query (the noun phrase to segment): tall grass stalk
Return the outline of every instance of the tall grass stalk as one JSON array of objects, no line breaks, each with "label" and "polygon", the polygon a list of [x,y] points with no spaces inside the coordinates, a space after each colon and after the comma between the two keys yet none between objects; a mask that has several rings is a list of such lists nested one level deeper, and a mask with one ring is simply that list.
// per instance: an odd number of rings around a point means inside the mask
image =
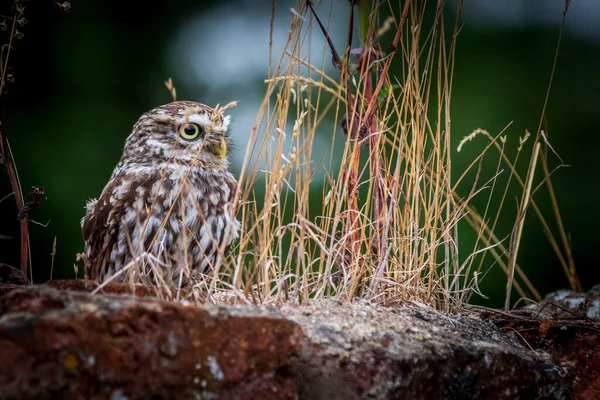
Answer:
[{"label": "tall grass stalk", "polygon": [[[284,301],[302,302],[325,296],[348,302],[358,297],[385,304],[411,299],[448,311],[459,309],[480,291],[479,284],[490,268],[501,268],[507,275],[507,306],[513,286],[519,296],[540,300],[540,296],[516,260],[526,214],[530,207],[540,221],[556,252],[566,260],[571,260],[567,245],[560,247],[533,197],[541,184],[550,184],[546,150],[539,135],[528,141],[529,133],[520,139],[516,157],[511,160],[507,154],[507,131],[493,135],[480,128],[464,138],[456,149],[452,147],[450,106],[462,0],[454,10],[451,29],[447,29],[445,2],[405,1],[397,9],[395,3],[358,0],[344,5],[352,8],[348,39],[353,39],[354,17],[358,22],[359,48],[352,49],[351,43],[334,43],[328,33],[332,15],[343,3],[323,1],[314,5],[300,0],[290,16],[289,36],[282,54],[271,54],[264,96],[250,133],[236,197],[237,216],[241,221],[241,235],[222,265],[189,292],[176,291],[177,298],[205,302],[248,302],[268,304]],[[514,180],[523,192],[512,239],[498,236],[497,222],[507,216],[508,187]],[[484,137],[488,144],[464,171],[457,171],[452,163],[469,141]],[[314,59],[310,32],[321,28],[326,39],[321,58]],[[517,164],[530,143],[533,147],[526,179],[521,178]],[[324,158],[317,159],[314,152],[318,136],[330,139],[331,147]],[[482,177],[482,163],[493,153],[498,159],[493,176]],[[466,255],[461,244],[466,230],[474,230],[476,238],[473,248]],[[538,158],[544,172],[542,182],[534,186],[534,171]],[[485,195],[486,205],[481,213],[473,204],[473,198]],[[330,54],[334,54],[335,71],[329,73]],[[504,187],[499,183],[499,176],[509,178]],[[565,235],[561,224],[558,235]]]}]

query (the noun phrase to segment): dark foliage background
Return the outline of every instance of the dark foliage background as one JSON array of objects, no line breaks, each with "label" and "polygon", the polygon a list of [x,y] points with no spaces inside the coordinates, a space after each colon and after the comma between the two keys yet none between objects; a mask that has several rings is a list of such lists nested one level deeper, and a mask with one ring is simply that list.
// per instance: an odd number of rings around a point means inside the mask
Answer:
[{"label": "dark foliage background", "polygon": [[[171,99],[162,82],[172,76],[180,97],[220,105],[252,93],[260,100],[268,61],[259,69],[244,66],[255,50],[236,56],[234,31],[243,33],[259,49],[268,48],[268,25],[271,2],[225,1],[199,1],[147,2],[98,1],[72,2],[72,13],[62,12],[53,1],[25,1],[27,23],[21,30],[24,37],[14,43],[10,65],[14,80],[4,98],[6,128],[25,193],[33,186],[44,186],[48,198],[29,217],[47,226],[30,223],[34,282],[50,279],[52,242],[57,237],[54,278],[73,277],[75,254],[83,249],[79,224],[87,198],[98,196],[118,159],[125,139],[139,114]],[[452,108],[452,126],[455,143],[479,126],[495,134],[512,121],[508,134],[513,150],[526,129],[536,132],[556,49],[564,2],[559,0],[513,1],[518,23],[499,20],[493,12],[484,13],[486,1],[475,7],[467,0],[456,58]],[[552,145],[570,167],[560,169],[552,178],[584,289],[600,281],[596,233],[600,215],[598,180],[600,85],[600,32],[579,29],[591,20],[600,21],[600,8],[591,0],[571,4],[547,111],[547,129]],[[541,293],[568,286],[567,281],[532,212],[526,223],[519,261]],[[13,198],[4,199],[0,204],[0,262],[19,265],[19,234]],[[218,68],[225,53],[242,80],[227,79],[228,69],[223,70],[223,82],[215,87],[189,75],[190,68],[176,68],[180,62],[190,67],[199,58]],[[502,304],[505,278],[498,269],[492,269],[481,286],[493,305]],[[231,112],[236,120],[233,135],[243,141],[252,121],[241,116],[255,112],[259,105],[249,99]],[[181,28],[200,23],[209,35],[181,39]],[[283,26],[289,22],[289,10],[296,2],[277,2]],[[0,199],[12,192],[4,170],[0,176]],[[455,157],[455,173],[464,168],[473,157]],[[342,26],[347,18],[347,1],[335,1],[333,5],[343,11]],[[483,138],[465,148],[473,155],[484,146]],[[536,195],[543,209],[549,211],[544,189]],[[11,2],[5,0],[1,15],[10,15]],[[448,6],[448,24],[453,21],[454,6]],[[506,203],[514,209],[516,189]],[[544,20],[537,17],[541,8],[549,13]],[[205,52],[199,54],[193,43],[201,43]],[[198,18],[203,15],[220,15],[220,19]],[[2,44],[7,43],[8,31],[3,31]],[[501,221],[510,228],[514,220]]]}]

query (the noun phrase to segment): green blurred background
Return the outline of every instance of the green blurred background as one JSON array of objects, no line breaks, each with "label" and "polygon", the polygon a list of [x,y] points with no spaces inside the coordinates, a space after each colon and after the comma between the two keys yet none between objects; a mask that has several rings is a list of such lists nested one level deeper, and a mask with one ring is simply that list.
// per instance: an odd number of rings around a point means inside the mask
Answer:
[{"label": "green blurred background", "polygon": [[[33,186],[44,186],[48,198],[29,217],[46,226],[30,223],[34,282],[49,280],[53,239],[58,240],[53,278],[72,278],[75,254],[83,249],[80,226],[86,200],[99,195],[119,157],[123,142],[137,118],[148,109],[171,100],[163,82],[172,76],[180,99],[193,99],[212,105],[240,99],[239,106],[230,112],[234,118],[231,134],[239,149],[233,154],[234,172],[238,172],[250,129],[264,93],[267,70],[271,2],[242,0],[222,1],[98,1],[72,2],[72,12],[62,12],[52,1],[25,2],[27,23],[21,30],[25,37],[14,43],[10,65],[14,80],[4,98],[6,128],[25,193]],[[478,126],[496,134],[510,123],[507,148],[515,149],[526,129],[535,132],[539,121],[557,44],[564,0],[515,0],[508,2],[466,0],[461,19],[463,26],[459,36],[451,105],[453,146]],[[570,167],[560,169],[552,178],[584,289],[600,281],[596,227],[600,219],[597,158],[600,147],[600,1],[584,0],[571,3],[547,111],[547,128],[552,145]],[[533,214],[529,214],[518,259],[541,294],[568,286],[567,281]],[[14,201],[10,198],[0,202],[0,262],[19,265],[19,236]],[[278,1],[274,31],[274,56],[278,57],[287,38],[293,1]],[[492,305],[502,305],[506,277],[494,267],[480,286]],[[331,34],[338,47],[343,49],[348,13],[348,1],[334,0]],[[479,138],[455,156],[454,172],[456,176],[482,148],[486,140]],[[314,25],[312,61],[317,62],[323,56],[322,35]],[[0,176],[0,199],[12,192],[4,170]],[[326,152],[331,143],[325,128],[316,146]],[[510,191],[506,210],[514,210],[519,190]],[[549,210],[545,189],[535,195],[543,210]],[[448,2],[446,24],[454,22],[455,2]],[[509,234],[515,215],[502,221],[504,234]],[[325,1],[318,11],[326,20],[330,3]],[[485,169],[489,179],[495,165],[493,159]],[[6,1],[1,15],[10,15],[10,3]],[[471,250],[466,239],[461,251],[467,255]],[[2,44],[7,43],[8,31],[3,31]],[[318,198],[322,188],[316,186],[314,192]],[[557,158],[550,158],[551,167],[557,164]]]}]

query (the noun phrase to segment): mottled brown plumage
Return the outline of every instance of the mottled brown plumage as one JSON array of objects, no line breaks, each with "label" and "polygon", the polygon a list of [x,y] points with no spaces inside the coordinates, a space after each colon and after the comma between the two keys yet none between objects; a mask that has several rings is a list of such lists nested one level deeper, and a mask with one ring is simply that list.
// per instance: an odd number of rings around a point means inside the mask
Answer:
[{"label": "mottled brown plumage", "polygon": [[181,267],[186,266],[192,270],[205,273],[220,263],[225,252],[237,234],[239,224],[235,218],[232,203],[237,184],[236,180],[228,170],[227,151],[229,118],[200,103],[185,101],[178,101],[152,109],[140,117],[126,141],[121,159],[99,198],[88,202],[82,225],[87,266],[90,278],[103,281],[131,263],[144,265],[143,254],[151,254],[163,270],[168,270],[172,278],[177,278]]}]

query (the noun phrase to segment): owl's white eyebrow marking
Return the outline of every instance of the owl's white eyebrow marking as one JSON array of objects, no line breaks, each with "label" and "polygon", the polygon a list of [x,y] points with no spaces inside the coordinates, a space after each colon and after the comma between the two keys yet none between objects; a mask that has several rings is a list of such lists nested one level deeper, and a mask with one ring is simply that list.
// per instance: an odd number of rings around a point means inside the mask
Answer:
[{"label": "owl's white eyebrow marking", "polygon": [[180,125],[186,123],[194,123],[199,125],[205,128],[210,122],[210,116],[206,114],[192,114],[187,117],[181,117],[176,120],[177,124]]},{"label": "owl's white eyebrow marking", "polygon": [[[176,119],[176,123],[179,125],[186,123],[193,123],[197,124],[205,129],[211,122],[211,117],[207,114],[201,114],[195,113],[190,115],[187,117],[181,117]],[[226,134],[231,118],[230,116],[224,116],[222,122],[218,119],[213,120],[212,125],[212,131],[219,134]]]}]

